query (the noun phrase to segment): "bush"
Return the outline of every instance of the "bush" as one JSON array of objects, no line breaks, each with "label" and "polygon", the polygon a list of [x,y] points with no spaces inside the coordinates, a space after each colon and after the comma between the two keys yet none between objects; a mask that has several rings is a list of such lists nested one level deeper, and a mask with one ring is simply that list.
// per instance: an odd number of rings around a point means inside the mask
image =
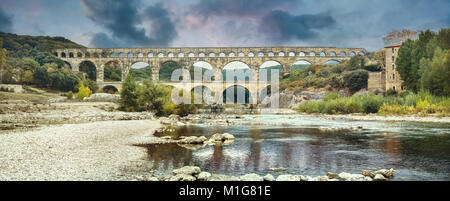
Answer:
[{"label": "bush", "polygon": [[383,104],[383,100],[382,98],[375,95],[369,95],[367,96],[360,96],[361,98],[362,107],[362,111],[367,114],[372,113],[377,113],[379,109]]},{"label": "bush", "polygon": [[78,93],[77,91],[76,97],[77,99],[82,100],[86,97],[89,97],[92,93],[88,87],[85,87],[82,83],[78,89]]},{"label": "bush", "polygon": [[69,99],[69,100],[73,99],[73,92],[71,91],[70,90],[67,94],[67,99]]},{"label": "bush", "polygon": [[323,100],[326,101],[334,100],[342,97],[338,94],[334,92],[332,93],[330,93],[325,95]]}]

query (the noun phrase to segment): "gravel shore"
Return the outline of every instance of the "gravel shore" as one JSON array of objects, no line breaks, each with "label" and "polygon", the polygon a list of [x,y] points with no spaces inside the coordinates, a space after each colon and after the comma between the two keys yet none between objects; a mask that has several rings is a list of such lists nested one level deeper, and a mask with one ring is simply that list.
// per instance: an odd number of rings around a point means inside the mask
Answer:
[{"label": "gravel shore", "polygon": [[0,176],[0,180],[132,180],[137,178],[132,172],[144,167],[143,161],[146,156],[145,149],[132,145],[133,141],[144,136],[152,136],[154,130],[161,127],[159,121],[149,120],[133,120],[129,121],[107,121],[90,123],[55,125],[40,128],[24,132],[11,131],[0,135]]}]

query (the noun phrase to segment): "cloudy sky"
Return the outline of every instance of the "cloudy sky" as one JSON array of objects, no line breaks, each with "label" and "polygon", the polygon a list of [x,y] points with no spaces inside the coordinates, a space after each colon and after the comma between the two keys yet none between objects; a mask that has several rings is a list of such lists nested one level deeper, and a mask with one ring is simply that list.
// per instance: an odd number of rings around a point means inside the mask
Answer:
[{"label": "cloudy sky", "polygon": [[406,28],[414,30],[435,29],[450,27],[450,0],[444,0],[279,0],[100,0],[0,0],[0,32],[6,32],[29,35],[62,36],[86,46],[103,48],[116,47],[165,47],[169,46],[184,47],[227,46],[316,46],[361,47],[374,51],[383,47],[382,37],[393,30]]}]

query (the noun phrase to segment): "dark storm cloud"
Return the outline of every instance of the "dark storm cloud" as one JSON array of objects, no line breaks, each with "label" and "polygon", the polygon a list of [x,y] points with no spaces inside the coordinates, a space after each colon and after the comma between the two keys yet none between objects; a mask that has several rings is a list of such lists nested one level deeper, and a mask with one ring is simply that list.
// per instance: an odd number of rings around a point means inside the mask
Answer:
[{"label": "dark storm cloud", "polygon": [[316,37],[319,34],[313,30],[319,29],[331,26],[335,24],[335,20],[330,16],[325,14],[309,15],[292,15],[286,12],[277,10],[279,11],[272,11],[268,14],[262,18],[262,23],[260,24],[259,31],[267,36],[272,40],[281,42],[288,41],[292,39],[311,39]]},{"label": "dark storm cloud", "polygon": [[[112,39],[103,33],[96,34],[92,39],[91,43],[95,45],[105,45],[97,47],[115,46],[121,43],[115,42],[110,45],[104,43],[116,40],[117,39],[123,41],[130,46],[161,46],[168,45],[178,35],[170,18],[168,11],[159,3],[145,9],[143,13],[138,10],[142,3],[138,0],[125,1],[121,0],[108,0],[104,1],[90,0],[81,0],[87,10],[87,15],[93,22],[106,28],[112,35]],[[151,31],[147,32],[143,27],[147,21],[151,23]]]},{"label": "dark storm cloud", "polygon": [[114,48],[125,47],[125,45],[121,44],[116,40],[111,39],[107,34],[103,33],[97,33],[95,34],[94,34],[91,40],[91,45],[95,46],[93,47],[108,48]]},{"label": "dark storm cloud", "polygon": [[213,15],[235,15],[239,16],[246,15],[257,15],[266,13],[271,10],[276,8],[285,7],[295,7],[299,2],[299,0],[200,0],[199,2],[191,7],[193,12],[202,16],[206,18]]},{"label": "dark storm cloud", "polygon": [[0,6],[0,32],[12,32],[12,16],[5,13],[3,9]]}]

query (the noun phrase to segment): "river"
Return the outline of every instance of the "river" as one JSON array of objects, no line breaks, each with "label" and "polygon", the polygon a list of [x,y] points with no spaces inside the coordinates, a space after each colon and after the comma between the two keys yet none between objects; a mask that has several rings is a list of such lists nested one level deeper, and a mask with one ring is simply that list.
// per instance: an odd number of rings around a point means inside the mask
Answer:
[{"label": "river", "polygon": [[[220,174],[234,175],[238,176],[249,173],[256,173],[262,175],[270,173],[276,176],[282,174],[298,174],[310,176],[317,176],[324,175],[328,172],[339,172],[360,173],[363,169],[372,171],[385,168],[394,168],[397,172],[393,180],[450,180],[450,125],[441,123],[390,122],[380,121],[366,121],[332,120],[310,115],[245,115],[240,119],[234,119],[229,121],[258,122],[268,125],[259,125],[223,126],[199,124],[179,127],[170,135],[181,136],[209,136],[213,134],[228,132],[237,138],[231,145],[221,146],[207,146],[194,150],[186,149],[175,144],[153,145],[146,145],[148,157],[147,167],[157,170],[157,174],[170,174],[173,169],[188,165],[198,166],[204,171]],[[286,171],[272,172],[269,168],[286,168]],[[350,129],[361,125],[364,129]]]}]

